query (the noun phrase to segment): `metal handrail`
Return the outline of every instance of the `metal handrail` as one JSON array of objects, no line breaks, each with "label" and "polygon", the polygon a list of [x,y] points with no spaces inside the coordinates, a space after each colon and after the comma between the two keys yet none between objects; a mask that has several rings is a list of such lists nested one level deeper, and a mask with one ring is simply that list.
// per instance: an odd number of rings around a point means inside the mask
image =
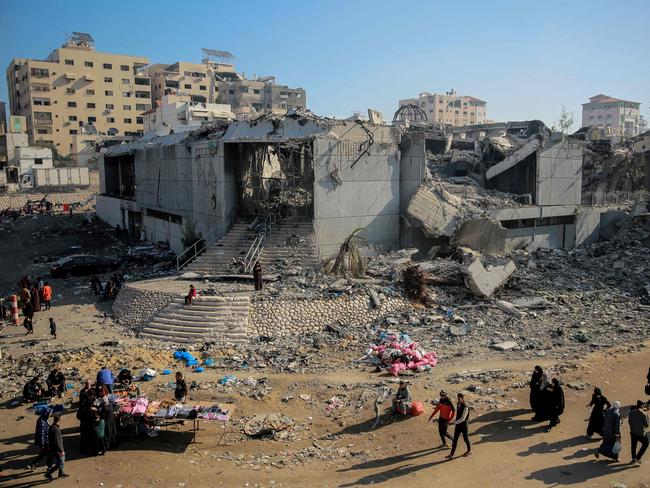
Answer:
[{"label": "metal handrail", "polygon": [[317,257],[320,263],[321,258],[320,245],[319,247],[318,236],[316,230],[315,221],[313,218],[311,222],[312,224],[312,228],[314,235],[314,242],[316,247]]},{"label": "metal handrail", "polygon": [[[199,254],[216,241],[217,237],[216,235],[220,229],[216,228],[209,232],[194,244],[193,245],[177,255],[176,262],[177,270],[179,270],[193,260]],[[197,246],[204,242],[204,246],[199,249]],[[189,257],[183,259],[183,257],[189,254]]]},{"label": "metal handrail", "polygon": [[260,233],[255,239],[252,244],[244,260],[244,272],[246,273],[251,271],[255,263],[263,251],[266,238],[266,233]]}]

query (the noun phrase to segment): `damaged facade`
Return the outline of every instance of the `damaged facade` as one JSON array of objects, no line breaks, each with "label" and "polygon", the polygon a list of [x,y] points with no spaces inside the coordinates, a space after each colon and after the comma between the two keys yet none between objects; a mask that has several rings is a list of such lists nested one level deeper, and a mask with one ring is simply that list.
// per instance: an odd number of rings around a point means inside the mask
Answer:
[{"label": "damaged facade", "polygon": [[182,251],[183,228],[189,224],[211,242],[224,235],[238,218],[268,220],[278,223],[283,219],[313,223],[319,255],[333,254],[354,229],[365,228],[369,242],[391,250],[399,246],[400,215],[411,195],[424,179],[424,161],[400,160],[397,133],[389,126],[374,126],[361,122],[339,121],[295,113],[285,117],[265,116],[256,120],[210,125],[201,130],[182,135],[177,134],[109,148],[100,163],[101,191],[97,205],[100,217],[112,224],[133,230],[144,229],[148,241],[166,241],[177,252]]},{"label": "damaged facade", "polygon": [[416,246],[424,255],[434,255],[446,246],[467,247],[495,257],[515,248],[569,248],[596,239],[607,207],[591,208],[582,207],[583,142],[552,133],[539,121],[509,123],[508,127],[487,127],[446,133],[444,129],[378,125],[367,122],[320,118],[306,112],[295,112],[282,116],[268,114],[251,121],[214,122],[192,132],[149,138],[108,148],[100,162],[101,195],[97,199],[98,216],[113,225],[118,225],[153,242],[163,241],[179,254],[189,231],[200,233],[208,246],[225,236],[237,220],[263,225],[264,232],[290,222],[312,229],[319,259],[330,258],[353,232],[362,229],[369,245],[386,250]]}]

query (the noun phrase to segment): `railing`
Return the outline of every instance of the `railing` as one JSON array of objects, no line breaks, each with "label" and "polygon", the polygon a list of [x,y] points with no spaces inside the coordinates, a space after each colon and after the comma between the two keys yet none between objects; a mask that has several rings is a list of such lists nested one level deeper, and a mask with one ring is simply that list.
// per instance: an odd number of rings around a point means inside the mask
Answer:
[{"label": "railing", "polygon": [[244,273],[247,273],[251,272],[253,267],[257,261],[259,257],[263,251],[266,238],[266,234],[263,232],[257,235],[250,248],[244,260]]},{"label": "railing", "polygon": [[585,205],[595,206],[604,205],[615,205],[635,201],[642,201],[650,199],[650,192],[643,190],[638,190],[634,191],[588,192],[582,194],[582,204]]},{"label": "railing", "polygon": [[321,255],[320,248],[318,240],[318,236],[316,230],[315,221],[313,218],[311,222],[312,224],[312,228],[314,236],[314,243],[316,247],[317,257],[320,263],[321,259]]},{"label": "railing", "polygon": [[216,241],[219,229],[215,228],[204,236],[193,245],[176,256],[176,266],[178,271],[194,259],[209,246]]}]

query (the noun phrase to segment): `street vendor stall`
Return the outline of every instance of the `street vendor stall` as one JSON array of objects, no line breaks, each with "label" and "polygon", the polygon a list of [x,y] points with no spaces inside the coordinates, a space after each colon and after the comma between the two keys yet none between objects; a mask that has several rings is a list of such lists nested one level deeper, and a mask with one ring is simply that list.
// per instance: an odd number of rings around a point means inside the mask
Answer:
[{"label": "street vendor stall", "polygon": [[186,420],[192,420],[192,442],[196,442],[197,432],[200,428],[200,421],[221,422],[228,422],[230,409],[217,404],[202,404],[198,403],[186,404],[180,403],[173,400],[150,400],[143,396],[134,398],[118,395],[110,395],[109,399],[113,404],[116,417],[122,434],[131,438],[136,438],[146,435],[151,435],[155,428],[166,427],[173,425],[183,425]]}]

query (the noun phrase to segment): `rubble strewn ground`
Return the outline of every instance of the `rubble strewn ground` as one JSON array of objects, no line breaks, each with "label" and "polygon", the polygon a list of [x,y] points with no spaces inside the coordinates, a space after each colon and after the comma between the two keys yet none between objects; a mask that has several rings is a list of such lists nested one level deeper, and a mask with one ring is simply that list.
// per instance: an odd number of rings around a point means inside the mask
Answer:
[{"label": "rubble strewn ground", "polygon": [[[428,486],[432,474],[445,481],[453,470],[434,467],[442,461],[442,453],[428,449],[438,444],[434,427],[426,425],[425,416],[398,422],[385,417],[373,432],[374,402],[383,387],[396,388],[395,380],[386,370],[379,371],[363,357],[381,329],[407,333],[424,351],[435,351],[439,363],[429,372],[406,371],[416,398],[426,402],[436,398],[439,388],[467,391],[475,416],[472,430],[476,456],[467,469],[484,469],[491,464],[510,479],[540,483],[586,480],[595,473],[607,480],[643,481],[639,469],[621,473],[575,463],[561,469],[570,474],[557,474],[567,453],[579,460],[596,444],[582,443],[583,413],[592,386],[603,385],[610,396],[631,402],[630,391],[640,391],[645,373],[650,320],[650,223],[644,215],[625,221],[607,240],[572,250],[517,251],[509,255],[517,270],[488,298],[477,298],[465,282],[468,253],[462,249],[432,260],[416,261],[414,252],[405,250],[369,258],[365,279],[325,275],[295,268],[269,284],[254,299],[280,307],[300,299],[324,307],[337,300],[363,304],[370,315],[389,298],[406,302],[407,308],[379,315],[373,320],[354,320],[358,310],[306,333],[296,316],[288,315],[296,329],[285,335],[270,330],[242,345],[207,343],[192,348],[196,358],[213,360],[200,374],[173,358],[173,344],[138,339],[129,323],[114,320],[110,303],[97,301],[84,277],[52,280],[56,298],[51,314],[60,325],[60,339],[47,339],[46,312],[37,313],[34,337],[25,338],[20,327],[3,331],[0,388],[1,450],[5,455],[8,487],[40,479],[39,475],[21,474],[35,417],[15,401],[24,382],[35,374],[45,375],[53,365],[60,365],[76,390],[101,367],[182,371],[187,375],[191,400],[223,403],[232,407],[232,420],[227,427],[204,425],[196,444],[190,444],[186,426],[177,426],[137,443],[128,442],[102,459],[69,457],[70,470],[80,486],[160,486],[202,486],[217,473],[224,486],[297,486],[345,486],[395,482],[412,472],[416,486]],[[0,245],[27,274],[45,274],[48,262],[80,241],[93,252],[132,258],[128,272],[135,279],[162,276],[170,272],[163,257],[137,258],[139,244],[121,241],[102,225],[84,221],[84,216],[36,216],[6,222]],[[531,367],[539,363],[564,380],[569,407],[559,430],[547,435],[528,423],[527,383]],[[414,264],[434,278],[426,282],[427,305],[410,299],[402,286],[403,271]],[[174,378],[159,374],[153,381],[139,384],[151,398],[170,398]],[[198,281],[198,288],[226,293],[250,291],[250,284]],[[76,421],[73,414],[64,416],[68,450],[76,454]],[[517,470],[502,464],[489,449],[491,442],[499,442],[500,451],[521,460]],[[135,460],[144,451],[150,462],[163,467],[153,472]],[[3,292],[11,291],[16,274],[4,275]],[[16,246],[16,235],[40,236]],[[77,400],[73,391],[64,401],[73,410]],[[563,445],[570,438],[576,454]],[[493,258],[482,256],[485,265],[492,264]]]}]

